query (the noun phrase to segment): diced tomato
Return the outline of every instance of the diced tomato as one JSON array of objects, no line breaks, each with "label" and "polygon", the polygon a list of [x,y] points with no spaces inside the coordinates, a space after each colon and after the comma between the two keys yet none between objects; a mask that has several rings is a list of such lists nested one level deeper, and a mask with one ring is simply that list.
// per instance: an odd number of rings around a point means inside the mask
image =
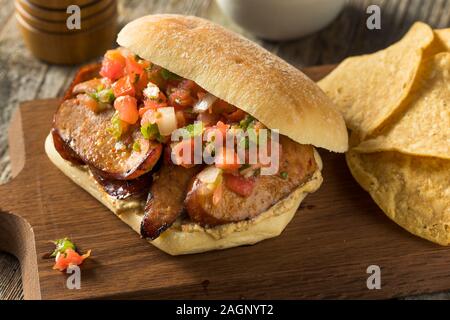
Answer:
[{"label": "diced tomato", "polygon": [[88,108],[94,112],[98,112],[99,110],[99,104],[94,98],[87,94],[79,94],[78,96],[77,94],[77,99],[81,105],[82,105]]},{"label": "diced tomato", "polygon": [[228,174],[224,174],[224,181],[227,188],[232,191],[244,197],[249,197],[252,192],[254,188],[256,183],[254,178],[246,178],[240,175]]},{"label": "diced tomato", "polygon": [[166,98],[162,92],[161,94],[160,92],[159,97],[157,100],[149,99],[144,99],[144,107],[141,107],[139,110],[139,115],[141,116],[146,112],[153,109],[153,110],[164,107],[167,107]]},{"label": "diced tomato", "polygon": [[134,97],[130,96],[123,96],[116,98],[116,99],[114,103],[114,107],[119,113],[119,118],[123,121],[129,124],[134,124],[138,121],[139,117],[139,114],[137,108],[137,101]]},{"label": "diced tomato", "polygon": [[194,100],[190,93],[190,91],[186,89],[178,88],[174,91],[174,92],[170,94],[169,99],[169,104],[179,110],[182,109],[192,106],[194,104]]},{"label": "diced tomato", "polygon": [[112,86],[113,92],[115,97],[126,96],[135,96],[136,92],[131,79],[130,80],[130,76],[124,76],[115,82]]},{"label": "diced tomato", "polygon": [[116,50],[111,50],[107,51],[103,60],[101,69],[99,74],[103,77],[106,77],[114,81],[124,76],[125,72],[124,70],[126,65],[126,61],[125,59],[119,50],[115,49]]},{"label": "diced tomato", "polygon": [[231,150],[224,148],[215,155],[215,167],[225,170],[223,171],[234,172],[240,168],[241,164],[239,164],[239,159],[237,153],[233,150]]},{"label": "diced tomato", "polygon": [[[147,102],[153,102],[160,105],[164,104],[164,106],[167,106],[167,99],[163,92],[159,92],[158,95],[157,99],[145,99],[144,104]],[[151,103],[150,105],[152,105]]]},{"label": "diced tomato", "polygon": [[159,104],[154,101],[148,100],[150,101],[145,101],[144,107],[141,107],[138,111],[140,116],[142,117],[147,111],[151,110],[155,110],[161,107],[165,107],[168,105],[164,104]]},{"label": "diced tomato", "polygon": [[154,110],[158,107],[154,106],[143,106],[138,109],[139,116],[142,117],[147,111],[152,110]]},{"label": "diced tomato", "polygon": [[144,67],[133,57],[135,56],[128,56],[126,59],[126,73],[131,76],[137,75],[141,75],[144,71]]},{"label": "diced tomato", "polygon": [[70,265],[75,265],[77,266],[82,264],[84,260],[90,256],[91,252],[91,250],[90,250],[85,254],[81,255],[77,253],[77,252],[70,248],[67,248],[64,253],[58,253],[55,260],[55,264],[52,268],[57,270],[62,271],[66,270]]},{"label": "diced tomato", "polygon": [[148,83],[148,77],[146,73],[142,73],[139,77],[138,81],[135,84],[134,82],[134,86],[136,90],[137,96],[142,97],[143,95],[143,91],[146,87]]},{"label": "diced tomato", "polygon": [[237,109],[237,110],[231,113],[223,115],[231,122],[238,122],[245,118],[246,114],[245,112],[239,109]]}]

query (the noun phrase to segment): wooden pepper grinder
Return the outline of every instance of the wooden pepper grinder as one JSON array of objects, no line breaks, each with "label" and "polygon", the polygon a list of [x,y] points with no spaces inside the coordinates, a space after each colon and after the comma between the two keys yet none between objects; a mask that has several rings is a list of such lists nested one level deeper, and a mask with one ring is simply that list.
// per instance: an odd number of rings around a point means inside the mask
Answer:
[{"label": "wooden pepper grinder", "polygon": [[44,61],[57,64],[79,64],[102,54],[113,45],[117,34],[117,0],[15,0],[15,13],[25,44],[36,57]]}]

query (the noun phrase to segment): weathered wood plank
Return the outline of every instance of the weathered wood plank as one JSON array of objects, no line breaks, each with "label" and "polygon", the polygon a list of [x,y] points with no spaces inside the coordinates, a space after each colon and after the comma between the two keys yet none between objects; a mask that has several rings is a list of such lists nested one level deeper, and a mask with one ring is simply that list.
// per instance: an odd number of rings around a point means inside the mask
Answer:
[{"label": "weathered wood plank", "polygon": [[10,0],[0,0],[0,9],[1,7],[0,14],[0,31],[1,31],[8,21],[13,19],[11,12],[13,12],[14,8],[14,2]]},{"label": "weathered wood plank", "polygon": [[[311,65],[336,63],[348,56],[376,51],[396,41],[404,34],[414,21],[423,20],[438,29],[450,26],[450,0],[351,0],[338,18],[323,30],[313,35],[292,41],[279,43],[263,41],[254,37],[240,28],[221,13],[214,0],[119,0],[120,26],[139,16],[152,13],[179,13],[196,15],[208,18],[232,29],[261,44],[269,50],[276,53],[297,67]],[[11,176],[7,151],[6,134],[7,124],[19,101],[58,96],[63,92],[77,67],[50,66],[35,59],[26,49],[22,41],[13,16],[13,0],[0,0],[0,73],[0,133],[0,183],[4,182]],[[0,254],[0,298],[21,298],[20,277],[16,262],[12,257]],[[365,26],[367,15],[365,11],[369,4],[378,4],[382,9],[382,30],[368,30]]]},{"label": "weathered wood plank", "polygon": [[20,266],[16,258],[8,254],[1,253],[0,258],[0,300],[23,299],[22,285],[21,281],[20,270]]},{"label": "weathered wood plank", "polygon": [[[20,36],[14,19],[9,19],[3,27],[0,33],[0,64],[2,67],[0,74],[0,132],[7,132],[7,125],[13,111],[17,106],[19,101],[34,99],[37,91],[43,80],[48,67],[32,57],[30,52],[26,50]],[[7,153],[7,138],[5,133],[0,136],[0,181],[4,181],[10,176],[10,170]]]}]

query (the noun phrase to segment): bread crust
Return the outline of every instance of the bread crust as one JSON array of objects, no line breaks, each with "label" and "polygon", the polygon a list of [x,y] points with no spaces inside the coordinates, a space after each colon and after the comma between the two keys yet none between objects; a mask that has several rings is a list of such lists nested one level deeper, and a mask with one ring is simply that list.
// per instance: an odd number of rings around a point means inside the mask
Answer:
[{"label": "bread crust", "polygon": [[310,144],[336,152],[345,152],[348,147],[348,137],[344,120],[331,101],[317,85],[300,71],[256,44],[207,20],[191,16],[162,14],[145,16],[129,23],[120,31],[117,41],[120,45],[129,49],[134,53],[183,77],[195,81],[207,91],[249,113],[271,129],[278,129],[280,133],[302,144]]},{"label": "bread crust", "polygon": [[[252,220],[218,226],[213,228],[204,228],[191,222],[178,221],[154,240],[149,242],[161,250],[171,255],[190,254],[223,249],[244,245],[251,245],[266,239],[278,236],[292,219],[300,204],[307,194],[316,191],[320,186],[322,182],[321,170],[322,164],[320,157],[315,150],[315,158],[319,168],[308,182],[297,189],[290,195],[273,206],[268,210]],[[102,189],[89,173],[88,169],[82,166],[76,166],[65,160],[60,156],[54,147],[52,136],[48,135],[45,142],[45,151],[52,163],[73,181],[108,208],[123,221],[140,235],[140,225],[143,217],[145,201],[118,200],[113,198],[106,193]]]}]

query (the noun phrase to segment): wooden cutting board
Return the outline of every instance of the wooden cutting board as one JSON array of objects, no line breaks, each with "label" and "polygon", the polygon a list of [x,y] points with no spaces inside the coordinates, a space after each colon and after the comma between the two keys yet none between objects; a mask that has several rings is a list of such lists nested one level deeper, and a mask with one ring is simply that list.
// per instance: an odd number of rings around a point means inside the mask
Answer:
[{"label": "wooden cutting board", "polygon": [[[9,251],[21,260],[25,299],[133,298],[188,298],[213,299],[262,298],[266,299],[305,298],[386,298],[440,291],[450,289],[450,250],[412,236],[389,220],[352,178],[346,166],[344,156],[320,150],[324,163],[324,182],[319,191],[307,197],[293,220],[279,237],[264,241],[256,245],[194,255],[171,257],[150,245],[87,193],[73,183],[50,163],[44,151],[44,141],[50,129],[52,116],[58,105],[58,100],[42,100],[23,103],[13,117],[9,133],[13,180],[0,188],[0,250]],[[93,257],[82,266],[81,290],[66,289],[67,274],[52,270],[53,261],[42,257],[54,247],[48,241],[66,236],[72,238],[82,250],[93,249]],[[366,268],[371,265],[381,266],[381,290],[368,290]],[[305,70],[314,79],[318,79],[332,69],[327,66]]]}]

